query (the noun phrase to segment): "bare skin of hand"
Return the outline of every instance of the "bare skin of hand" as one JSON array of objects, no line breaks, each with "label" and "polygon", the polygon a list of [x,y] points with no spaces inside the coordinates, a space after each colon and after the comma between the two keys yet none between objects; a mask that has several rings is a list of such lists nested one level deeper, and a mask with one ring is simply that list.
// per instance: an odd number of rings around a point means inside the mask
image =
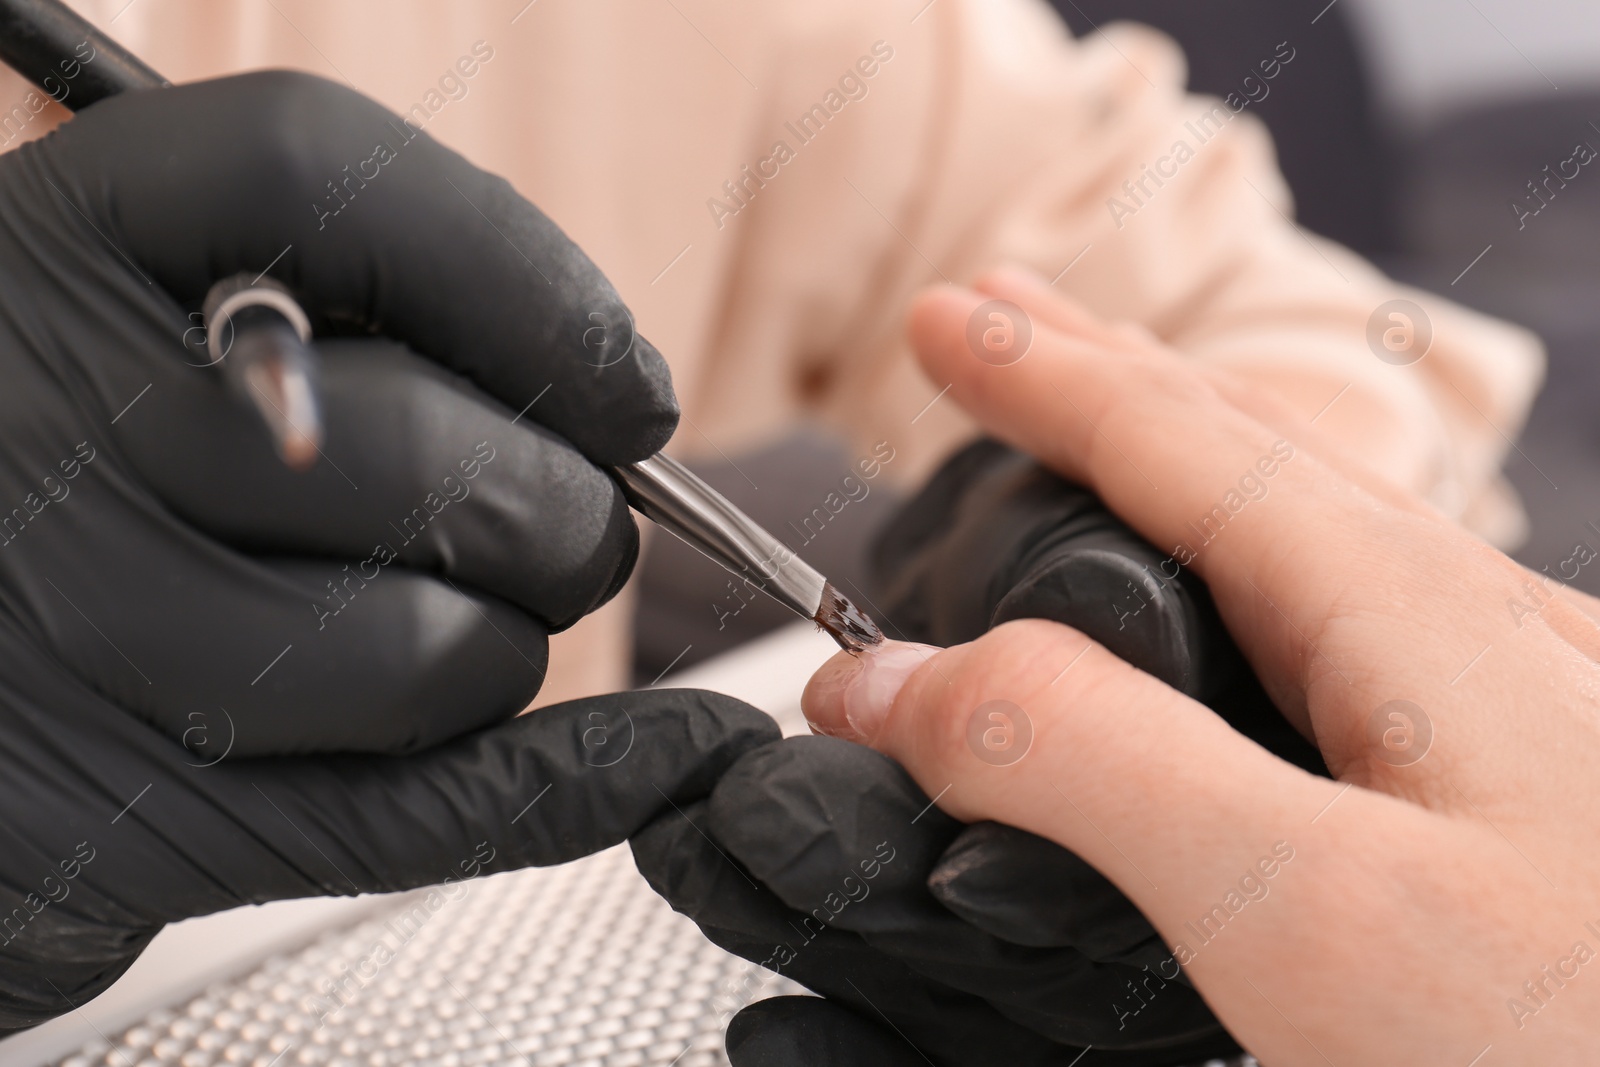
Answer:
[{"label": "bare skin of hand", "polygon": [[[1102,326],[1030,276],[1004,271],[972,291],[941,287],[918,301],[909,326],[925,370],[993,434],[1094,490],[1145,537],[1205,578],[1230,631],[1285,716],[1318,745],[1336,780],[1308,776],[1235,733],[1211,711],[1123,663],[1070,628],[1037,620],[1006,624],[973,643],[944,650],[900,645],[857,661],[841,653],[811,681],[804,707],[817,728],[861,741],[899,760],[953,817],[1006,822],[1052,839],[1094,863],[1146,913],[1228,1029],[1270,1066],[1593,1064],[1600,1040],[1600,635],[1589,600],[1527,571],[1354,461],[1261,389],[1187,363],[1138,331]],[[1024,359],[1003,368],[976,359],[965,340],[969,316],[996,296],[1019,304],[1033,320],[1033,342]],[[1013,761],[978,758],[993,723],[1028,741]]]}]

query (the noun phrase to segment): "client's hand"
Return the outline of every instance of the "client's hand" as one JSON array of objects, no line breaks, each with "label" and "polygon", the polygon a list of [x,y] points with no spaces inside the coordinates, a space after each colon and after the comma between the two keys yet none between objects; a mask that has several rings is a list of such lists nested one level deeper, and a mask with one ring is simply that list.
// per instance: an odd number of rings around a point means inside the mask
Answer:
[{"label": "client's hand", "polygon": [[[942,1063],[1173,1065],[1239,1050],[1185,979],[1158,933],[1117,888],[1075,854],[1035,835],[991,821],[964,826],[939,812],[899,766],[879,754],[835,739],[802,737],[752,752],[727,772],[703,808],[670,813],[632,840],[639,867],[655,887],[720,945],[799,980],[824,996],[762,1000],[729,1024],[728,1050],[735,1067],[923,1063],[921,1048]],[[1012,618],[1045,618],[1075,627],[1130,663],[1216,710],[1234,728],[1290,762],[1322,772],[1321,756],[1276,711],[1232,644],[1202,583],[1113,516],[1092,494],[997,441],[984,439],[957,453],[880,532],[873,549],[879,619],[896,635],[943,646],[967,641]],[[986,731],[991,758],[1008,758],[1003,729]],[[866,1036],[883,1018],[894,1028],[889,1047]],[[1140,994],[1164,993],[1148,1011]]]},{"label": "client's hand", "polygon": [[[1180,361],[1141,336],[1097,325],[1038,285],[1007,275],[987,287],[1033,317],[1033,348],[1021,362],[998,368],[974,359],[965,342],[966,322],[985,296],[943,289],[921,300],[911,325],[924,365],[995,434],[1098,493],[1122,518],[1207,581],[1222,617],[1284,715],[1317,744],[1338,781],[1317,778],[1267,753],[1206,708],[1060,624],[1021,620],[923,662],[905,657],[840,658],[819,674],[806,694],[808,717],[830,731],[858,738],[900,761],[950,816],[1006,822],[1057,842],[1096,865],[1150,918],[1213,1010],[1254,1054],[1275,1065],[1374,1062],[1465,1064],[1586,1062],[1600,1037],[1600,977],[1585,977],[1600,945],[1600,866],[1588,841],[1600,801],[1592,770],[1600,758],[1594,694],[1600,691],[1600,633],[1577,595],[1537,578],[1395,489],[1351,466],[1249,386]],[[980,758],[995,713],[1006,717],[1026,754],[1011,763]],[[1166,990],[1141,998],[1156,1011]]]}]

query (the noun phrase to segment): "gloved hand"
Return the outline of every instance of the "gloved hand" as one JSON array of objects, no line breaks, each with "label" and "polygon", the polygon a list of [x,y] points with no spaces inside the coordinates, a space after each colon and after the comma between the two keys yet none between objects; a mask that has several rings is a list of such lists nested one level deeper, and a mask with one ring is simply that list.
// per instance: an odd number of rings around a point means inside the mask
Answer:
[{"label": "gloved hand", "polygon": [[[29,1026],[80,1004],[114,981],[167,921],[278,898],[405,889],[487,869],[562,862],[620,841],[661,810],[701,795],[739,752],[777,736],[765,716],[727,699],[691,692],[634,694],[577,702],[516,720],[543,680],[547,637],[613,596],[635,559],[638,535],[617,487],[595,464],[640,460],[663,445],[678,418],[667,371],[596,267],[514,190],[353,92],[312,77],[272,72],[120,97],[89,107],[60,130],[0,161],[0,636],[0,1030]],[[323,358],[327,436],[321,460],[305,474],[286,469],[254,414],[231,398],[190,316],[216,278],[268,269],[293,290],[314,321]]]},{"label": "gloved hand", "polygon": [[[733,765],[705,802],[665,815],[632,839],[636,863],[653,888],[699,924],[709,939],[730,951],[784,974],[828,998],[791,998],[757,1003],[734,1018],[726,1046],[734,1067],[1015,1064],[1019,1067],[1180,1064],[1237,1051],[1138,910],[1082,861],[1049,842],[993,823],[967,829],[938,810],[898,764],[868,749],[835,738],[799,736],[750,752]],[[1003,873],[1032,883],[1020,892],[971,882],[961,862],[976,850],[987,860],[1029,864]],[[949,884],[971,904],[999,903],[995,932],[942,904]],[[1028,942],[1005,939],[1005,924],[1027,919]]]},{"label": "gloved hand", "polygon": [[895,638],[945,646],[971,641],[994,627],[1019,618],[1042,618],[1073,626],[1127,662],[1214,709],[1236,729],[1311,773],[1327,774],[1319,750],[1297,732],[1274,707],[1223,626],[1204,584],[1176,559],[1154,547],[1114,516],[1092,493],[1061,478],[1026,455],[987,438],[956,453],[876,536],[871,562],[882,593],[874,603],[887,617],[886,633]]},{"label": "gloved hand", "polygon": [[[747,755],[718,785],[708,806],[690,811],[722,853],[689,839],[681,820],[663,820],[634,839],[636,861],[654,886],[722,945],[795,978],[828,998],[782,998],[753,1005],[732,1021],[727,1042],[735,1067],[873,1063],[1180,1064],[1239,1049],[1194,992],[1156,931],[1113,884],[1072,853],[1024,831],[991,823],[962,827],[942,814],[893,761],[841,741],[794,739]],[[1072,625],[1134,664],[1215,708],[1237,728],[1284,757],[1325,774],[1319,755],[1274,709],[1223,629],[1203,585],[1125,527],[1089,494],[1002,445],[981,441],[952,458],[882,532],[874,553],[890,635],[940,645],[966,641],[1011,618],[1044,617]],[[872,886],[856,868],[881,845],[897,853],[895,877]],[[776,952],[798,926],[819,931],[806,951]],[[855,878],[862,901],[840,907],[845,873]]]}]

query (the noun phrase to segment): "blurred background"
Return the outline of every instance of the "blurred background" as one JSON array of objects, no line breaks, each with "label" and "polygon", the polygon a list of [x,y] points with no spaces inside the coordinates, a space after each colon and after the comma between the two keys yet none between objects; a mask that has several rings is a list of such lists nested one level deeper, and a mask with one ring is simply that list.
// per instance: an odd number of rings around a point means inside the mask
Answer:
[{"label": "blurred background", "polygon": [[[1600,244],[1600,160],[1582,169],[1537,215],[1520,221],[1510,205],[1543,170],[1568,160],[1581,141],[1600,151],[1600,14],[1588,0],[1050,0],[1079,37],[1120,18],[1150,24],[1176,39],[1188,56],[1191,91],[1224,95],[1282,40],[1296,48],[1296,77],[1275,82],[1269,96],[1251,108],[1272,130],[1302,225],[1368,256],[1395,277],[1534,329],[1549,348],[1548,381],[1505,467],[1531,517],[1530,535],[1514,555],[1533,570],[1557,569],[1581,540],[1600,550]],[[726,594],[727,576],[682,545],[666,537],[655,539],[643,564],[634,673],[642,683],[725,650],[789,621],[787,612],[759,596],[730,618],[706,594]],[[813,430],[742,457],[696,469],[780,537],[846,473],[849,460],[841,446]],[[892,508],[889,490],[876,486],[864,501],[845,509],[807,549],[807,557],[828,575],[867,587],[863,552],[873,530]],[[1600,595],[1600,568],[1588,567],[1571,584]]]}]

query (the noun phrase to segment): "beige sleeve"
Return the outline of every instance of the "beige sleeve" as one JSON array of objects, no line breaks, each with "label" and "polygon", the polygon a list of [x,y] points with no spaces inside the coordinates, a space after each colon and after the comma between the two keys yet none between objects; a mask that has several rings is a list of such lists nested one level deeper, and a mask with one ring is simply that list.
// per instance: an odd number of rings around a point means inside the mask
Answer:
[{"label": "beige sleeve", "polygon": [[[1075,41],[1037,0],[939,0],[909,24],[898,4],[865,4],[889,26],[883,38],[894,50],[863,99],[853,102],[739,213],[733,291],[712,365],[733,368],[756,352],[780,356],[766,364],[792,410],[815,412],[851,431],[861,446],[887,439],[905,459],[894,473],[916,478],[973,430],[950,401],[933,401],[942,385],[923,380],[903,341],[903,315],[913,293],[931,281],[966,281],[1004,261],[1029,265],[1100,316],[1137,321],[1186,354],[1301,390],[1288,398],[1310,417],[1327,407],[1323,430],[1360,406],[1377,413],[1382,466],[1493,539],[1513,537],[1520,513],[1497,473],[1539,383],[1543,354],[1530,333],[1396,284],[1346,250],[1299,230],[1264,127],[1239,103],[1186,95],[1183,57],[1165,36],[1126,23]],[[1369,323],[1381,305],[1399,298],[1419,304],[1433,336],[1425,357],[1405,367],[1379,358],[1368,341]],[[837,30],[790,49],[788,67],[822,72],[818,51],[842,57],[849,51]],[[828,86],[797,79],[763,127],[800,112]],[[730,399],[750,383],[743,369],[709,386]],[[819,220],[837,220],[838,236],[819,235]],[[1282,83],[1296,76],[1291,57],[1276,75]]]}]

